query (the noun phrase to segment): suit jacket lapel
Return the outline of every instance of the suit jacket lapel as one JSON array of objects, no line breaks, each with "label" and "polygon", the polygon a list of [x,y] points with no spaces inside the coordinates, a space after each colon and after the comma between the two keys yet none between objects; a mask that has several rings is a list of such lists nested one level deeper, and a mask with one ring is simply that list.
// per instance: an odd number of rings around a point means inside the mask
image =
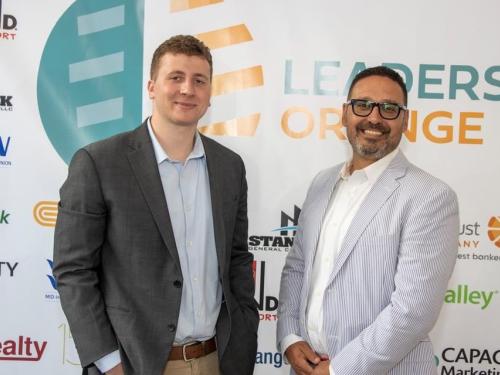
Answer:
[{"label": "suit jacket lapel", "polygon": [[340,171],[344,164],[338,166],[333,168],[327,177],[326,182],[321,184],[321,189],[311,197],[311,201],[308,208],[313,214],[308,217],[307,222],[302,225],[315,229],[314,236],[309,237],[314,241],[303,245],[307,248],[314,249],[314,251],[308,251],[308,259],[305,260],[308,267],[305,272],[311,272],[314,261],[315,254],[318,246],[324,219],[333,193],[340,178]]},{"label": "suit jacket lapel", "polygon": [[331,283],[353,250],[360,237],[366,228],[384,204],[399,186],[398,179],[405,175],[406,169],[409,164],[407,160],[401,152],[398,153],[375,183],[371,190],[367,195],[353,219],[351,224],[345,236],[335,262],[334,268],[329,282]]},{"label": "suit jacket lapel", "polygon": [[226,246],[225,241],[225,231],[224,226],[222,201],[220,185],[221,184],[219,172],[220,172],[220,168],[216,167],[224,163],[224,160],[220,159],[216,150],[211,143],[205,136],[201,135],[202,140],[206,157],[209,180],[211,200],[215,242],[219,266],[219,272],[222,276],[225,265],[225,250]]},{"label": "suit jacket lapel", "polygon": [[162,238],[173,259],[178,265],[180,270],[180,264],[173,231],[164,192],[152,143],[148,131],[146,121],[131,134],[127,155],[133,173],[137,179],[140,188],[155,221]]}]

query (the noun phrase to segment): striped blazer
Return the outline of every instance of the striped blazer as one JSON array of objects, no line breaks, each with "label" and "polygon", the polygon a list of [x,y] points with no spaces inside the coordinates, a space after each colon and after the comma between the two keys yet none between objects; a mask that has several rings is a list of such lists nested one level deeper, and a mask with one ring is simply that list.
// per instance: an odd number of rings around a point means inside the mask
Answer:
[{"label": "striped blazer", "polygon": [[[428,335],[439,315],[448,281],[454,268],[458,247],[459,216],[456,194],[444,183],[413,165],[399,152],[379,178],[361,205],[347,232],[340,249],[324,296],[323,307],[323,329],[329,357],[336,375],[376,375],[380,374],[403,375],[433,375],[437,373],[432,345]],[[277,337],[278,347],[282,339],[290,334],[296,334],[309,341],[306,325],[306,312],[313,262],[323,220],[329,200],[337,182],[342,164],[318,173],[310,186],[300,216],[294,244],[287,257],[282,274],[279,299]]]}]

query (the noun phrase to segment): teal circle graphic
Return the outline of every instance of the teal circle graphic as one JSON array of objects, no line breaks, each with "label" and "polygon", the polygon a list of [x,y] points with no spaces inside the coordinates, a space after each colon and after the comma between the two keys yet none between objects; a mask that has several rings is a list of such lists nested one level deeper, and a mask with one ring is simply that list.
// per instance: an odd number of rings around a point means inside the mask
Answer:
[{"label": "teal circle graphic", "polygon": [[65,162],[69,163],[75,151],[87,144],[136,127],[140,124],[142,116],[143,33],[144,11],[144,0],[76,0],[66,11],[56,23],[48,38],[42,56],[38,73],[37,90],[39,112],[46,133],[56,151]]}]

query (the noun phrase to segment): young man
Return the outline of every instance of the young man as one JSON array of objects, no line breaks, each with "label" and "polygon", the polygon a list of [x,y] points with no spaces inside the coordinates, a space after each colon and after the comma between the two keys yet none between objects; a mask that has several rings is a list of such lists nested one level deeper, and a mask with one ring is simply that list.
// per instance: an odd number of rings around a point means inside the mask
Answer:
[{"label": "young man", "polygon": [[385,67],[374,67],[361,72],[353,79],[342,118],[353,153],[352,160],[319,173],[311,184],[301,212],[297,234],[282,273],[277,340],[296,374],[367,375],[396,374],[401,375],[412,374],[425,375],[436,374],[433,350],[428,335],[439,314],[446,288],[456,260],[459,223],[457,197],[447,185],[408,162],[398,147],[408,122],[407,93],[403,80],[396,72]]},{"label": "young man", "polygon": [[55,235],[54,270],[62,305],[68,320],[85,373],[154,375],[167,374],[249,374],[253,372],[257,343],[258,314],[254,297],[254,285],[251,268],[253,258],[247,247],[247,186],[243,162],[237,154],[198,133],[197,124],[210,105],[212,70],[212,57],[207,47],[194,37],[178,35],[160,44],[153,56],[147,89],[152,103],[152,114],[139,128],[87,146],[77,152],[70,165],[68,177],[60,192],[61,197]]}]

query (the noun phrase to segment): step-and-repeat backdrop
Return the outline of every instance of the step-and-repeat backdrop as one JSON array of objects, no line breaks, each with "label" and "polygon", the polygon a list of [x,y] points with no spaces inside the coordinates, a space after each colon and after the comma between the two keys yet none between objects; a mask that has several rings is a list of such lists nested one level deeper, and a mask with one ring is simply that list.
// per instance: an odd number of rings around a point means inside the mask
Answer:
[{"label": "step-and-repeat backdrop", "polygon": [[318,171],[349,158],[349,148],[339,119],[351,78],[365,67],[383,64],[400,71],[409,89],[410,124],[401,147],[411,161],[447,182],[459,193],[461,222],[457,261],[439,321],[432,332],[439,374],[500,374],[500,275],[500,50],[498,41],[500,4],[495,0],[463,4],[453,0],[383,1],[193,0],[79,0],[36,1],[0,0],[0,374],[79,374],[80,367],[72,336],[60,305],[51,270],[53,238],[59,188],[67,175],[67,164],[76,149],[88,143],[136,127],[151,109],[145,88],[151,56],[157,45],[173,34],[194,34],[211,46],[215,62],[212,106],[200,124],[200,130],[240,153],[247,166],[249,189],[249,246],[255,257],[256,298],[260,311],[259,344],[255,374],[285,374],[289,369],[274,346],[280,272],[293,241],[294,229],[309,182]]}]

